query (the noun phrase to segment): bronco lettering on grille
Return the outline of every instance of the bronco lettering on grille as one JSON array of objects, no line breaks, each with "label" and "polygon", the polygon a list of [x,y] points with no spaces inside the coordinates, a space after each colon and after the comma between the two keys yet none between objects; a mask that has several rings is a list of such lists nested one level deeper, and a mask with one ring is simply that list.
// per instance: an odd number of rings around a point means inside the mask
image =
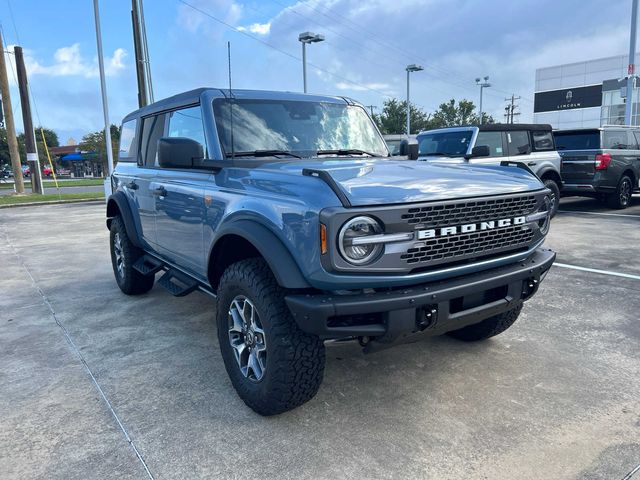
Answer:
[{"label": "bronco lettering on grille", "polygon": [[497,228],[501,228],[516,225],[522,225],[526,223],[526,216],[519,216],[514,218],[501,219],[496,221],[486,221],[478,223],[466,224],[457,226],[453,226],[436,229],[417,230],[417,239],[422,240],[453,235],[460,233],[469,233],[479,231],[491,230]]}]

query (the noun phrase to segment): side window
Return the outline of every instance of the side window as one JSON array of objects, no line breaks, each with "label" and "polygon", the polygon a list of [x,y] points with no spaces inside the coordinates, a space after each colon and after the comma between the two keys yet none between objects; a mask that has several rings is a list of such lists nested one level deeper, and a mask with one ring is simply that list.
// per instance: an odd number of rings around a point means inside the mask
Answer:
[{"label": "side window", "polygon": [[136,137],[137,120],[135,119],[122,124],[120,132],[120,138],[118,156],[118,161],[125,162],[136,162],[138,141]]},{"label": "side window", "polygon": [[500,132],[486,131],[478,132],[478,136],[476,140],[475,146],[488,146],[490,150],[490,157],[498,157],[505,156],[503,149],[502,133]]},{"label": "side window", "polygon": [[198,141],[203,147],[205,151],[205,157],[207,156],[206,151],[206,143],[200,105],[188,108],[174,111],[170,113],[168,132],[168,137],[183,137],[192,139]]},{"label": "side window", "polygon": [[531,153],[531,147],[529,139],[529,135],[527,131],[512,131],[506,133],[508,148],[508,152],[509,156],[525,155]]},{"label": "side window", "polygon": [[630,129],[626,131],[627,135],[627,148],[635,150],[638,149],[638,143],[635,138],[633,133]]},{"label": "side window", "polygon": [[634,131],[635,138],[639,149],[640,149],[640,131]]},{"label": "side window", "polygon": [[141,164],[147,167],[153,167],[158,165],[157,160],[157,154],[158,140],[163,136],[165,123],[166,113],[143,118],[142,141],[140,155]]},{"label": "side window", "polygon": [[604,133],[603,149],[628,149],[628,143],[627,132],[623,130],[605,130]]},{"label": "side window", "polygon": [[549,151],[555,149],[552,132],[550,131],[533,131],[532,134],[533,140],[534,150],[539,151]]}]

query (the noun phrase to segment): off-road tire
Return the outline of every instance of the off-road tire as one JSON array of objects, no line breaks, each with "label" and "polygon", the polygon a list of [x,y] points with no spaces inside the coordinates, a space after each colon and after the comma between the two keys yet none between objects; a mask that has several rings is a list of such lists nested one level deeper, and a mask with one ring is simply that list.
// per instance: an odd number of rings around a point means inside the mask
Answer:
[{"label": "off-road tire", "polygon": [[523,302],[519,302],[517,306],[510,310],[501,314],[489,318],[479,323],[470,325],[458,330],[448,332],[447,335],[460,340],[469,342],[483,340],[497,335],[503,332],[513,325],[517,319],[523,307]]},{"label": "off-road tire", "polygon": [[618,184],[615,191],[607,196],[606,200],[609,207],[617,209],[625,209],[630,205],[633,188],[633,184],[631,179],[628,175],[623,175]]},{"label": "off-road tire", "polygon": [[560,188],[556,182],[552,179],[544,179],[543,182],[545,187],[549,189],[552,193],[551,192],[552,198],[552,207],[550,217],[553,218],[556,214],[558,210],[559,206],[560,196]]},{"label": "off-road tire", "polygon": [[[226,269],[220,281],[217,302],[217,326],[219,343],[226,370],[235,389],[242,400],[258,414],[266,416],[279,414],[297,407],[314,397],[322,383],[325,361],[325,351],[323,342],[316,336],[304,332],[300,330],[284,301],[285,290],[278,285],[271,271],[263,259],[253,258],[234,263]],[[246,377],[241,371],[229,339],[229,312],[233,299],[240,295],[250,300],[258,312],[266,340],[267,353],[264,374],[259,381]]]},{"label": "off-road tire", "polygon": [[[115,278],[118,285],[122,292],[128,295],[136,295],[146,293],[153,287],[155,278],[154,275],[144,275],[133,268],[133,264],[145,253],[142,250],[134,246],[127,234],[125,226],[120,216],[116,216],[111,220],[110,235],[110,241],[111,259]],[[116,257],[116,240],[119,236],[121,254],[124,261],[124,267],[120,273],[118,269]]]}]

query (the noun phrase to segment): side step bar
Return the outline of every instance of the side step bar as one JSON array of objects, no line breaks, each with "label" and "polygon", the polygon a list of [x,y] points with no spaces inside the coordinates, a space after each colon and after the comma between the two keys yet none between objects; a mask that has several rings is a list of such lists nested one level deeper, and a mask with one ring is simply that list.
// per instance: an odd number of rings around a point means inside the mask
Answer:
[{"label": "side step bar", "polygon": [[200,284],[190,277],[174,269],[169,269],[160,279],[157,283],[174,296],[179,297],[185,296],[199,288]]},{"label": "side step bar", "polygon": [[134,263],[133,268],[142,274],[146,276],[154,275],[158,272],[163,269],[163,263],[153,257],[149,255],[143,255],[139,260]]}]

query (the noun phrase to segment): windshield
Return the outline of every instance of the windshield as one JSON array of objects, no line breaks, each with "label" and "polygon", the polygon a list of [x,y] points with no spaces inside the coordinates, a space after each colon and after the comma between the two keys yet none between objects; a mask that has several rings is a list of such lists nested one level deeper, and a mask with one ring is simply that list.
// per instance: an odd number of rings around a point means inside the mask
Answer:
[{"label": "windshield", "polygon": [[437,155],[450,156],[464,156],[467,152],[473,134],[473,130],[465,130],[461,131],[453,131],[426,133],[418,136],[419,148],[419,156]]},{"label": "windshield", "polygon": [[[231,129],[233,125],[233,149],[235,154],[244,152],[269,151],[288,152],[305,157],[315,156],[319,151],[358,150],[380,156],[388,156],[388,151],[383,140],[363,108],[344,104],[304,101],[241,99],[234,99],[232,103],[226,99],[217,99],[212,102],[218,134],[226,156],[232,156]],[[350,151],[351,156],[358,153]]]},{"label": "windshield", "polygon": [[597,129],[592,131],[570,132],[554,132],[554,136],[557,150],[581,150],[600,149],[600,133]]}]

